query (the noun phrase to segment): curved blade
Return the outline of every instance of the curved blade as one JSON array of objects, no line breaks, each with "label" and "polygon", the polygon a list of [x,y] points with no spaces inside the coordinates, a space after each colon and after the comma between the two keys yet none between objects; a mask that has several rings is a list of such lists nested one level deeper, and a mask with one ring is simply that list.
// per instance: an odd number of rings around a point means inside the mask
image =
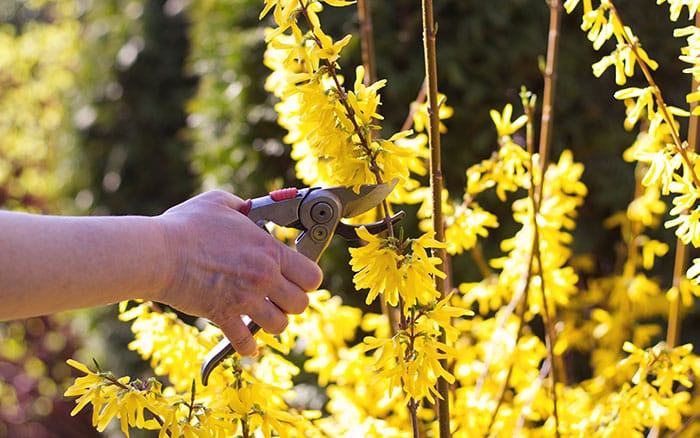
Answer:
[{"label": "curved blade", "polygon": [[346,218],[354,217],[371,209],[379,205],[391,192],[397,183],[397,178],[388,183],[372,185],[364,185],[360,187],[359,193],[355,193],[352,188],[344,187],[336,187],[327,189],[336,195],[339,199],[344,210],[341,213],[341,217]]}]

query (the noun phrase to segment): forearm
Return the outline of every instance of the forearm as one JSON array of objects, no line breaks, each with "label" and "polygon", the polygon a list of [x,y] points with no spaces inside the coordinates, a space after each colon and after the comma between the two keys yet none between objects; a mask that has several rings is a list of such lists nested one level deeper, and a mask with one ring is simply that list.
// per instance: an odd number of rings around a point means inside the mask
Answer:
[{"label": "forearm", "polygon": [[155,298],[170,279],[164,239],[154,218],[132,216],[112,217],[66,217],[31,215],[6,212],[0,212],[0,313],[0,320],[11,319],[57,312],[62,310],[108,304],[131,298]]}]

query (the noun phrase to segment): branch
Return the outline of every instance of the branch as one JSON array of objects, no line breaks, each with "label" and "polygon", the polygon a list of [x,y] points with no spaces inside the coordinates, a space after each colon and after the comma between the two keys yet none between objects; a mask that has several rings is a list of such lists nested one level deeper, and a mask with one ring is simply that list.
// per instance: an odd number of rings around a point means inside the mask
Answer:
[{"label": "branch", "polygon": [[[442,210],[442,201],[443,179],[441,164],[441,149],[439,127],[439,117],[438,94],[436,43],[437,28],[433,14],[433,0],[422,0],[423,43],[427,90],[429,122],[430,174],[430,181],[432,201],[432,221],[436,240],[444,243],[444,224]],[[440,438],[447,438],[451,436],[450,424],[449,383],[442,376],[437,382],[437,389],[440,396],[438,400],[438,412],[439,434]],[[436,276],[434,280],[437,290],[444,299],[446,295],[446,281]],[[446,250],[442,248],[435,251],[444,270],[446,257]],[[439,337],[440,342],[446,342],[446,336],[443,328]],[[444,369],[448,369],[447,359],[441,359],[441,365]]]},{"label": "branch", "polygon": [[375,61],[375,56],[372,19],[371,12],[371,0],[357,0],[358,11],[360,26],[361,48],[363,64],[366,74],[364,78],[365,85],[368,86],[377,80]]}]

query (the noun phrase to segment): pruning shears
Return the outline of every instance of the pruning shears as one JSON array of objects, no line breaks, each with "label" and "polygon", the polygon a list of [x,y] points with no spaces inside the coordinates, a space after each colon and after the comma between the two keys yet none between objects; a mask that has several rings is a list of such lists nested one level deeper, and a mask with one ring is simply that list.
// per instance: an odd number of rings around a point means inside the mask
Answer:
[{"label": "pruning shears", "polygon": [[[363,225],[354,225],[343,223],[339,219],[353,217],[365,212],[381,204],[396,184],[395,179],[391,184],[387,183],[361,186],[358,191],[342,186],[327,188],[314,187],[306,188],[287,188],[274,191],[265,196],[247,200],[240,211],[263,229],[268,222],[284,227],[302,230],[295,241],[296,251],[317,262],[336,234],[350,241],[360,240],[356,232],[358,228],[365,227],[372,235],[386,230],[389,224],[397,222],[404,216],[402,211],[385,220]],[[235,352],[229,340],[224,337],[206,356],[201,368],[201,377],[203,384],[207,385],[210,374],[224,359]],[[253,335],[260,330],[259,326],[247,316],[243,316],[247,327]]]}]

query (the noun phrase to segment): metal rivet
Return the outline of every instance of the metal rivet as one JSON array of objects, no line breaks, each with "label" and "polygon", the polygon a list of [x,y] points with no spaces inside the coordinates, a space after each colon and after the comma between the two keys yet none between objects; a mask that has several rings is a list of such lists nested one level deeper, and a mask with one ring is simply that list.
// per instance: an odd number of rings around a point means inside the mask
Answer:
[{"label": "metal rivet", "polygon": [[319,241],[323,241],[327,240],[328,236],[328,229],[324,226],[320,225],[316,225],[311,228],[311,236],[314,240]]}]

